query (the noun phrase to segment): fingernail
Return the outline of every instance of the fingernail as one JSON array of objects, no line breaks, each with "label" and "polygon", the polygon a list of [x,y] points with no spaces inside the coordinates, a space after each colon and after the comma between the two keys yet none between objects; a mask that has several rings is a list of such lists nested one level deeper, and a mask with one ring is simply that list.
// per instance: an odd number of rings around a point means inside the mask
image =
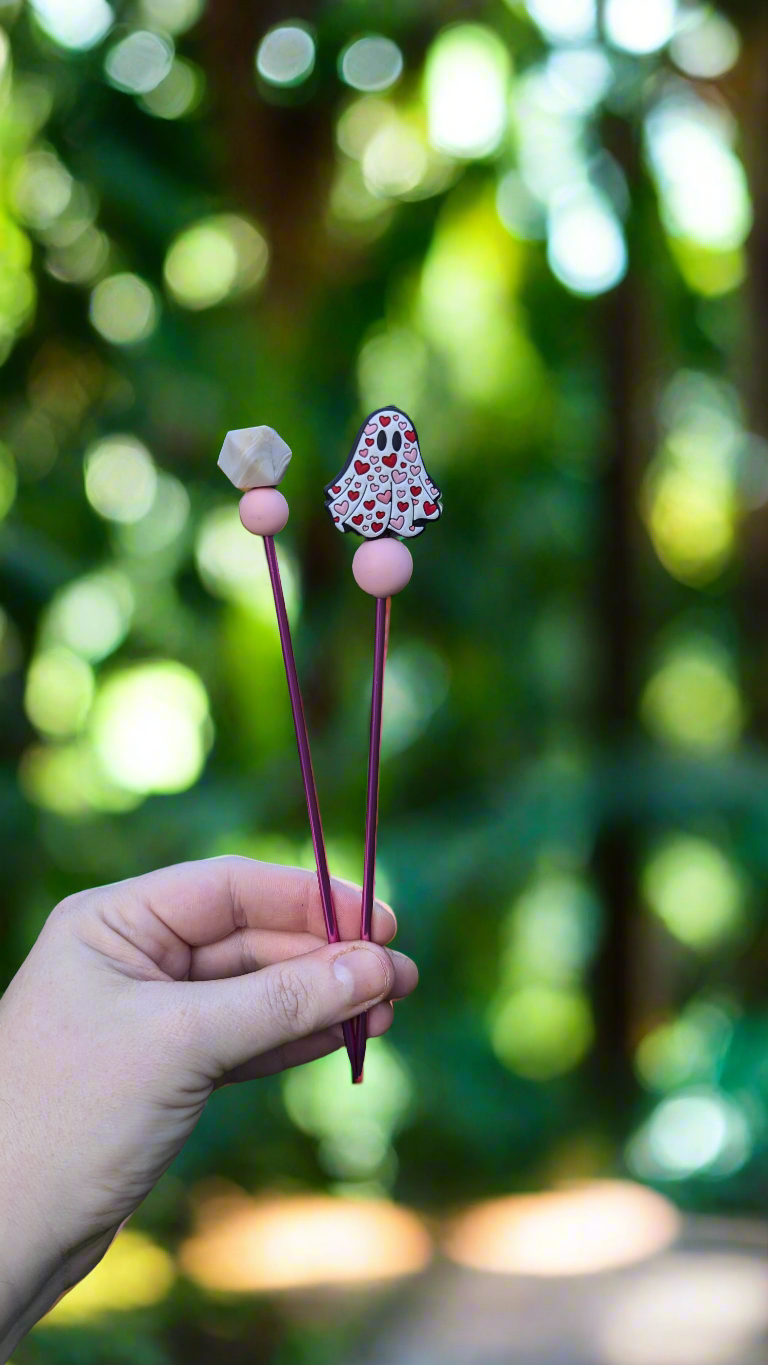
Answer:
[{"label": "fingernail", "polygon": [[333,963],[333,973],[344,988],[350,1003],[357,1004],[374,999],[383,993],[387,984],[386,972],[378,955],[366,948],[350,949],[336,958]]}]

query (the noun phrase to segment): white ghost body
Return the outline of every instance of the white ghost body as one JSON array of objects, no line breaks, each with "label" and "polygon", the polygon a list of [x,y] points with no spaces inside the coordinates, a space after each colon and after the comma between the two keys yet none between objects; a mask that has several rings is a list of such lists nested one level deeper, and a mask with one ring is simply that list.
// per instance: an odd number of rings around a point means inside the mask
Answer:
[{"label": "white ghost body", "polygon": [[429,521],[436,520],[441,516],[440,492],[426,472],[414,426],[406,414],[391,405],[371,414],[360,429],[345,468],[326,488],[326,505],[336,527],[343,532],[354,532],[366,539],[376,539],[386,534],[410,539],[419,535]]}]

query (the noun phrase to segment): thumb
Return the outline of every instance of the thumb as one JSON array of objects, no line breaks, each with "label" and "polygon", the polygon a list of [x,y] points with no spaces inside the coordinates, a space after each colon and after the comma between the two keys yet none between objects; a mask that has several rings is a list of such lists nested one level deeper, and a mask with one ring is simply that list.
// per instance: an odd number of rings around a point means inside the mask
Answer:
[{"label": "thumb", "polygon": [[327,946],[243,976],[221,980],[182,983],[185,1026],[192,1031],[194,1048],[203,1052],[215,1077],[269,1050],[342,1022],[390,995],[395,982],[394,964],[387,950],[375,944],[354,942]]}]

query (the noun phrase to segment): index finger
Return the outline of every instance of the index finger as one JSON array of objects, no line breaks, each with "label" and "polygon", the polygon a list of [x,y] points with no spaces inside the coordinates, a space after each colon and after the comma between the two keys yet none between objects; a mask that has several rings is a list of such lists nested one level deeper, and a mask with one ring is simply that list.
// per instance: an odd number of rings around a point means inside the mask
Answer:
[{"label": "index finger", "polygon": [[[132,889],[170,931],[192,947],[218,942],[237,930],[252,928],[308,933],[325,938],[325,927],[317,875],[314,871],[258,861],[234,854],[216,858],[186,862],[149,873],[132,880]],[[332,894],[341,939],[353,939],[359,936],[362,891],[341,879],[331,878]],[[396,931],[395,915],[379,900],[374,904],[373,936],[377,942],[389,942]]]}]

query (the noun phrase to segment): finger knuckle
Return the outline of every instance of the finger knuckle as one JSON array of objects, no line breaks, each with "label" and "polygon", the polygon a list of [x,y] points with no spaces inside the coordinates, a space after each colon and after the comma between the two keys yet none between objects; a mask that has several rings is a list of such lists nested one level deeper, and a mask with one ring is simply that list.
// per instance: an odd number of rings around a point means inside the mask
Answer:
[{"label": "finger knuckle", "polygon": [[301,1033],[310,1027],[313,1011],[313,1004],[311,992],[301,974],[290,966],[287,965],[270,977],[269,986],[270,1004],[273,1015],[292,1033]]}]

